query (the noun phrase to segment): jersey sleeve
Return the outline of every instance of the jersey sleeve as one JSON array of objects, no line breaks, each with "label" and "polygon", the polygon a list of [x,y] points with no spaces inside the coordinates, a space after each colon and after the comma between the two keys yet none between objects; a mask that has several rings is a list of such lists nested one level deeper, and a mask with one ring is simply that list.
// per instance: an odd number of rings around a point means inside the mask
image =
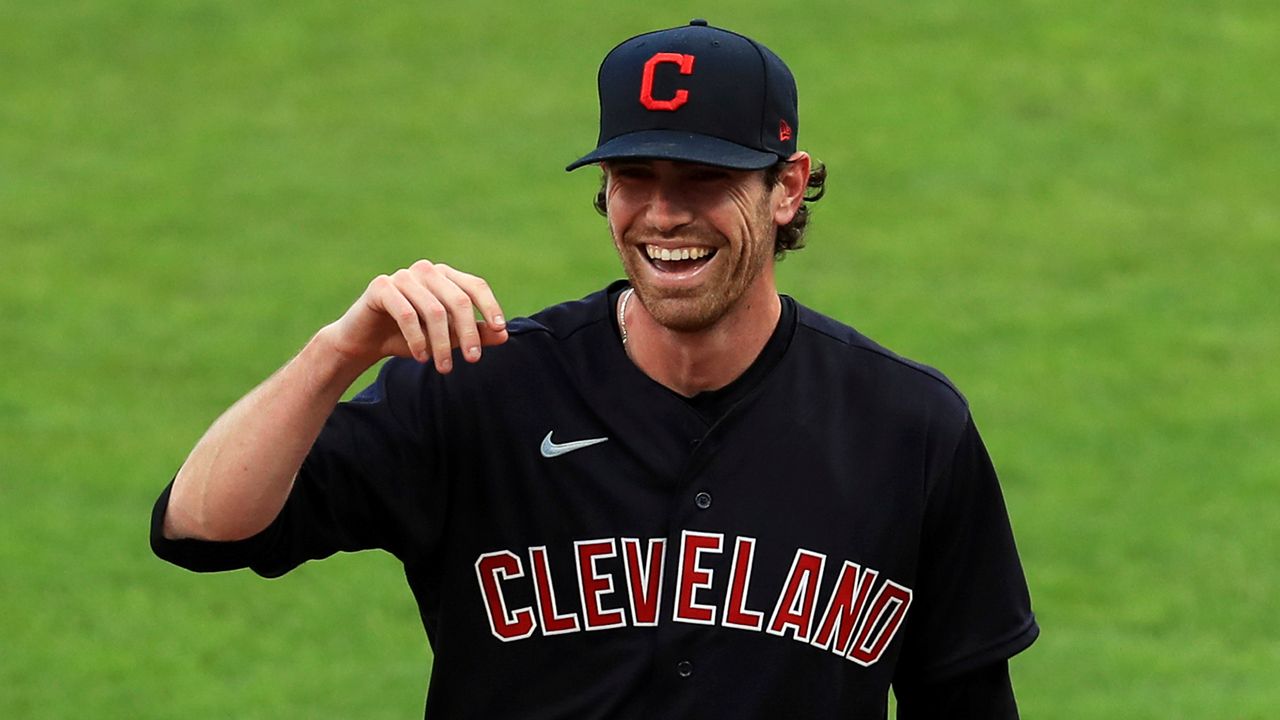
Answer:
[{"label": "jersey sleeve", "polygon": [[188,569],[204,572],[249,568],[266,577],[277,577],[306,561],[327,557],[336,552],[383,549],[410,563],[413,555],[428,552],[440,535],[444,502],[437,450],[439,444],[431,391],[423,386],[439,377],[430,368],[408,361],[393,359],[384,364],[375,382],[350,401],[337,405],[305,459],[286,502],[276,519],[265,530],[247,539],[230,542],[166,539],[163,535],[163,521],[172,484],[161,494],[152,512],[151,545],[158,557]]},{"label": "jersey sleeve", "polygon": [[904,647],[893,683],[906,686],[940,681],[1011,657],[1032,644],[1040,632],[1031,609],[1029,593],[995,470],[970,416],[963,428],[951,459],[934,484],[927,489],[918,574],[912,609],[905,628]]},{"label": "jersey sleeve", "polygon": [[1020,720],[1006,659],[969,670],[942,680],[915,685],[899,684],[893,689],[898,703],[896,720],[943,720],[947,718],[982,718],[986,720]]}]

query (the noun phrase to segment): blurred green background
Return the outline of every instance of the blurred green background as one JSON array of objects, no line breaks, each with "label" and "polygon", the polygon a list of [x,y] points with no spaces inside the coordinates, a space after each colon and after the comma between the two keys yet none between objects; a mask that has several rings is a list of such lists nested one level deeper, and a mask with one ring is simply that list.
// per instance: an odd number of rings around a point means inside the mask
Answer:
[{"label": "blurred green background", "polygon": [[802,144],[830,167],[829,196],[818,206],[809,248],[781,264],[782,289],[905,354],[944,369],[967,394],[1000,470],[1044,636],[1011,666],[1025,718],[1271,718],[1280,710],[1277,537],[1280,526],[1280,307],[1274,291],[1280,263],[1280,5],[1271,1],[841,2],[460,3],[51,0],[0,5],[0,718],[420,717],[431,657],[397,564],[377,553],[333,558],[269,583],[246,573],[195,577],[152,558],[146,540],[149,505],[208,423],[348,305],[372,277],[427,255],[488,277],[511,317],[593,290],[620,273],[602,222],[589,207],[597,176],[560,169],[595,143],[595,67],[608,48],[629,35],[702,17],[761,39],[787,60],[800,79]]}]

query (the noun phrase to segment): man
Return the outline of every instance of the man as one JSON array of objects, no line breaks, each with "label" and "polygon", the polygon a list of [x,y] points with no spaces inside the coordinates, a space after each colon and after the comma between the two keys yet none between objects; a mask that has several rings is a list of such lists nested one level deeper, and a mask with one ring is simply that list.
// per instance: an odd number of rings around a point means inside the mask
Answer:
[{"label": "man", "polygon": [[[382,547],[403,561],[435,654],[426,714],[441,718],[885,717],[891,683],[899,699],[899,717],[1017,717],[1005,660],[1031,644],[1038,633],[996,478],[962,396],[938,372],[897,357],[854,331],[776,292],[775,257],[800,244],[809,201],[820,195],[824,175],[797,146],[796,92],[791,73],[778,57],[754,41],[695,20],[689,26],[636,36],[613,49],[600,68],[601,129],[597,148],[568,168],[599,163],[605,178],[599,199],[628,280],[509,324],[484,280],[428,260],[374,280],[343,317],[320,330],[292,361],[220,417],[193,450],[153,513],[153,548],[163,558],[202,572],[247,567],[269,577],[333,552]],[[388,356],[375,383],[347,404],[337,402],[362,371]]]}]

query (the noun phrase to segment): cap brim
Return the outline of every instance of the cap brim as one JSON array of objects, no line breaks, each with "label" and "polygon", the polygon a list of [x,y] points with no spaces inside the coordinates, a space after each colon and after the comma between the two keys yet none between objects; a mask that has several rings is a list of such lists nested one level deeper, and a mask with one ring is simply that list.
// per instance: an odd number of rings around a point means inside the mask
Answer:
[{"label": "cap brim", "polygon": [[753,170],[769,167],[778,161],[779,157],[774,153],[755,150],[720,138],[675,130],[646,130],[621,135],[602,144],[593,151],[566,167],[566,171],[603,161],[623,159],[657,159],[690,162],[734,169]]}]

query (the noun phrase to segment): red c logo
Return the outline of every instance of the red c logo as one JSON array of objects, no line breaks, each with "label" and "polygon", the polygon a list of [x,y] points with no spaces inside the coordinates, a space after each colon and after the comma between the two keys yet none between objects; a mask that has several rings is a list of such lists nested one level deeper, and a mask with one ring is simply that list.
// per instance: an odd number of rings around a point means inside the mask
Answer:
[{"label": "red c logo", "polygon": [[696,56],[666,52],[661,52],[652,56],[644,65],[640,95],[640,101],[643,106],[652,111],[674,111],[687,102],[689,93],[686,89],[679,89],[671,99],[663,100],[654,99],[652,95],[654,71],[657,65],[664,63],[678,64],[681,75],[691,75]]}]

